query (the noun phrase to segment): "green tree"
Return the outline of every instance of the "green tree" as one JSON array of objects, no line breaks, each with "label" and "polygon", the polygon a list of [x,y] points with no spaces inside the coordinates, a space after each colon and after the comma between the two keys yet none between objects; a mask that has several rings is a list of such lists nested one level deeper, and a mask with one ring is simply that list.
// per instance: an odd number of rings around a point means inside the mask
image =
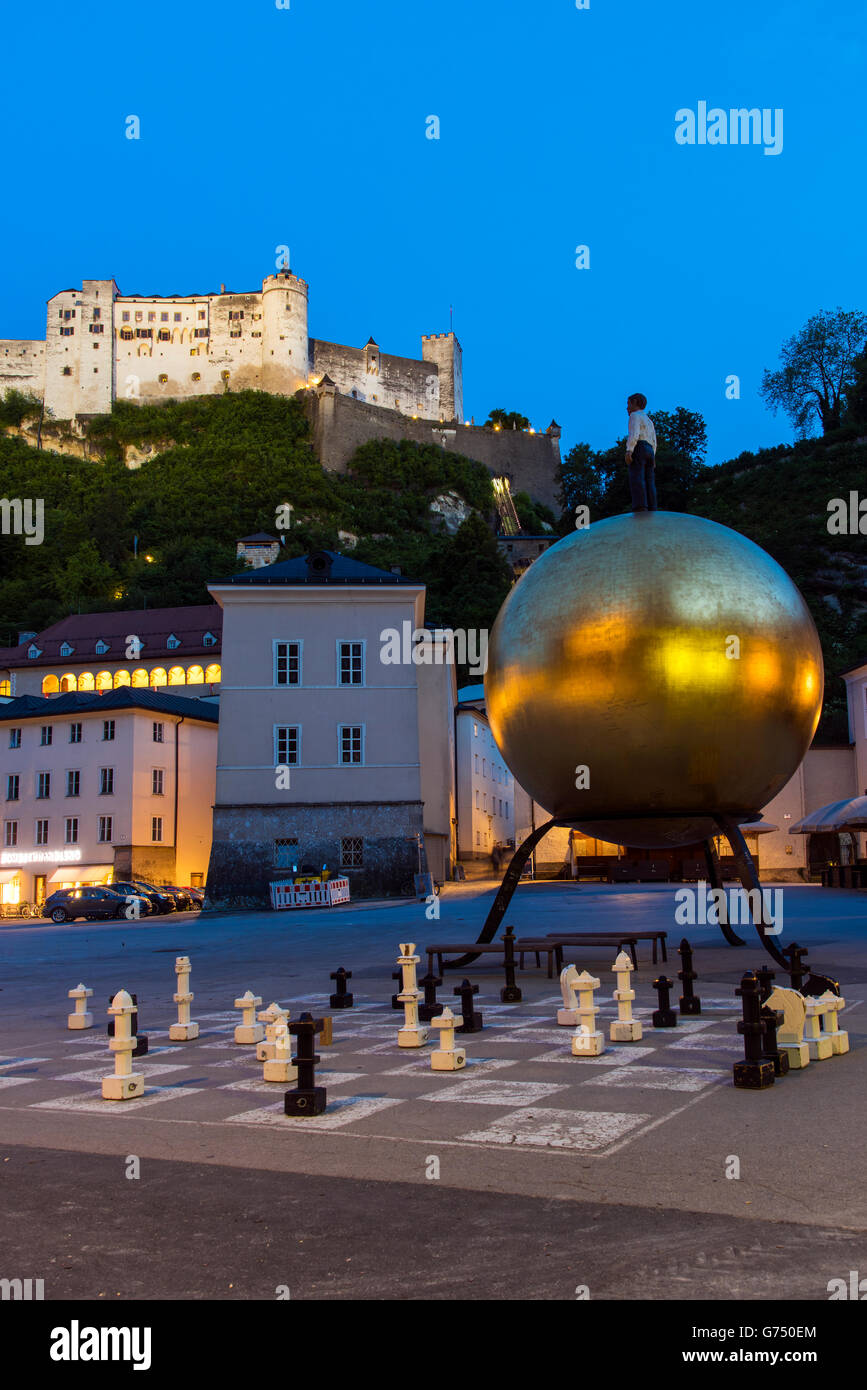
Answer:
[{"label": "green tree", "polygon": [[13,425],[18,428],[29,418],[39,417],[42,409],[42,402],[37,398],[13,388],[6,391],[0,403],[0,425],[6,426]]},{"label": "green tree", "polygon": [[853,360],[852,382],[847,392],[845,423],[858,426],[867,425],[867,343],[864,348]]},{"label": "green tree", "polygon": [[811,424],[818,418],[824,435],[840,427],[845,401],[855,382],[854,361],[867,336],[867,314],[838,308],[833,311],[821,311],[811,317],[803,328],[784,343],[780,353],[781,367],[775,371],[764,370],[760,393],[768,406],[775,414],[780,408],[787,414],[799,438],[806,438]]},{"label": "green tree", "polygon": [[515,429],[520,430],[529,428],[530,422],[528,418],[518,412],[512,411],[508,412],[502,409],[498,408],[491,411],[484,427],[493,427],[498,425],[503,429]]}]

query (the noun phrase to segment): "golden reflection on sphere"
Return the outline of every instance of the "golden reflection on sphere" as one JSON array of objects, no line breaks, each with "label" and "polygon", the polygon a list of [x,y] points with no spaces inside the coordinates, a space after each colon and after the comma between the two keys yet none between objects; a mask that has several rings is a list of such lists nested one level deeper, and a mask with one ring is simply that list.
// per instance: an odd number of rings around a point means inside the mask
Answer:
[{"label": "golden reflection on sphere", "polygon": [[[516,779],[550,814],[602,839],[649,849],[693,843],[719,832],[709,816],[718,811],[742,818],[760,811],[795,772],[811,742],[821,713],[824,665],[817,630],[798,588],[769,555],[738,532],[705,519],[670,511],[617,516],[576,531],[545,552],[515,585],[501,609],[490,636],[485,687],[488,716],[496,742]],[[576,788],[576,768],[588,768],[589,786]]]}]

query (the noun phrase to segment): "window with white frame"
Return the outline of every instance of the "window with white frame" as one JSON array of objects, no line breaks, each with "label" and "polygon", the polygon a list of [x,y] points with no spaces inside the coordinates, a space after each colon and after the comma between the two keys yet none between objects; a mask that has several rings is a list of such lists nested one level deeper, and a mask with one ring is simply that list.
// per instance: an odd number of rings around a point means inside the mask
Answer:
[{"label": "window with white frame", "polygon": [[35,842],[37,846],[47,846],[49,842],[49,823],[48,819],[38,819],[35,824]]},{"label": "window with white frame", "polygon": [[164,739],[163,735],[164,727],[163,723],[159,722],[153,722],[153,741],[157,743],[163,743]]},{"label": "window with white frame", "polygon": [[163,817],[152,817],[152,842],[157,843],[161,843],[163,839]]},{"label": "window with white frame", "polygon": [[164,769],[158,768],[152,769],[152,795],[161,796],[164,794]]},{"label": "window with white frame", "polygon": [[20,778],[19,774],[7,774],[7,788],[6,801],[17,801],[19,798]]},{"label": "window with white frame", "polygon": [[15,847],[18,843],[18,820],[7,820],[4,824],[4,843],[5,847]]},{"label": "window with white frame", "polygon": [[274,641],[274,684],[278,686],[297,686],[301,684],[301,643],[297,641]]},{"label": "window with white frame", "polygon": [[50,794],[51,774],[47,771],[37,773],[37,780],[36,799],[50,799]]},{"label": "window with white frame", "polygon": [[21,739],[22,731],[20,727],[15,728],[10,728],[9,735],[9,749],[16,749],[21,747]]},{"label": "window with white frame", "polygon": [[76,769],[66,770],[66,797],[78,797],[80,794],[80,770]]},{"label": "window with white frame", "polygon": [[338,762],[343,765],[359,765],[363,763],[364,743],[363,734],[364,726],[358,726],[340,725],[339,729],[338,748]]},{"label": "window with white frame", "polygon": [[53,741],[53,726],[41,726],[41,736],[40,740],[41,746],[50,746]]},{"label": "window with white frame", "polygon": [[113,741],[115,738],[115,720],[103,720],[103,741]]},{"label": "window with white frame", "polygon": [[274,751],[275,765],[298,765],[300,758],[300,726],[275,726],[274,733]]},{"label": "window with white frame", "polygon": [[100,816],[98,819],[98,833],[97,838],[99,843],[110,843],[113,837],[113,816]]},{"label": "window with white frame", "polygon": [[71,743],[82,743],[82,722],[74,722],[70,724],[69,741]]},{"label": "window with white frame", "polygon": [[65,820],[65,843],[69,845],[76,845],[79,841],[79,817],[67,817]]},{"label": "window with white frame", "polygon": [[114,791],[114,769],[110,767],[99,768],[99,795],[113,795]]},{"label": "window with white frame", "polygon": [[338,646],[338,684],[342,686],[359,686],[364,684],[364,643],[360,641],[339,641]]}]

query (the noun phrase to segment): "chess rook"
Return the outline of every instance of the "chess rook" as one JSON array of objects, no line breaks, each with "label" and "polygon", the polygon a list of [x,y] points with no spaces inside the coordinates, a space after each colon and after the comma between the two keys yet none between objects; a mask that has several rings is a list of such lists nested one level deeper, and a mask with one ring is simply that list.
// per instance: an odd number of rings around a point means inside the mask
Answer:
[{"label": "chess rook", "polygon": [[94,1021],[92,1012],[87,1011],[87,1000],[92,997],[93,991],[80,983],[77,987],[68,991],[68,997],[74,1001],[74,1012],[68,1016],[67,1024],[68,1030],[84,1030],[93,1027]]},{"label": "chess rook", "polygon": [[127,1101],[144,1095],[144,1078],[142,1074],[133,1072],[132,1065],[136,1039],[132,1032],[132,1020],[135,1012],[133,999],[124,989],[114,996],[108,1010],[114,1025],[113,1034],[109,1040],[109,1046],[114,1055],[115,1074],[102,1078],[102,1096],[105,1101]]},{"label": "chess rook", "polygon": [[194,994],[188,989],[191,970],[191,963],[188,956],[176,957],[175,970],[177,978],[177,991],[172,997],[178,1008],[178,1020],[169,1027],[169,1041],[190,1041],[199,1037],[199,1024],[191,1020],[190,1009]]},{"label": "chess rook", "polygon": [[401,954],[397,963],[401,966],[403,987],[398,998],[404,1009],[405,1016],[403,1025],[398,1032],[398,1046],[403,1047],[419,1047],[424,1045],[428,1039],[428,1030],[419,1024],[419,1007],[420,991],[417,986],[417,968],[420,958],[414,954],[415,943],[405,943],[400,946]]},{"label": "chess rook", "polygon": [[275,1001],[268,1008],[258,1012],[257,1019],[265,1027],[264,1040],[258,1043],[256,1047],[256,1057],[258,1061],[263,1063],[273,1058],[276,1029],[276,1025],[281,1018],[288,1024],[290,1017],[290,1011],[281,1007]]},{"label": "chess rook", "polygon": [[431,1066],[434,1071],[455,1071],[464,1068],[466,1064],[466,1049],[454,1046],[456,1019],[449,1007],[444,1007],[441,1015],[432,1020],[432,1025],[439,1030],[439,1048],[431,1053]]},{"label": "chess rook", "polygon": [[600,987],[600,981],[585,971],[580,974],[575,982],[579,997],[578,1014],[578,1025],[571,1039],[571,1050],[574,1057],[600,1056],[605,1049],[603,1032],[596,1029],[596,1015],[598,1011],[594,1001],[594,991]]},{"label": "chess rook", "polygon": [[693,968],[693,954],[691,944],[683,937],[677,952],[681,956],[682,967],[678,974],[678,979],[682,982],[683,992],[679,1001],[679,1011],[682,1016],[697,1015],[701,1014],[701,1000],[694,994],[693,983],[697,978],[697,974]]},{"label": "chess rook", "polygon": [[516,1003],[522,1001],[522,990],[516,985],[515,968],[515,938],[514,927],[510,925],[506,928],[503,939],[504,955],[505,984],[500,993],[501,1003]]},{"label": "chess rook", "polygon": [[468,979],[464,979],[460,986],[454,988],[453,995],[460,997],[461,1005],[461,1022],[458,1026],[458,1030],[463,1034],[474,1033],[483,1030],[483,1018],[481,1012],[474,1010],[473,1005],[474,996],[479,992],[479,985],[471,983]]},{"label": "chess rook", "polygon": [[657,990],[659,1007],[652,1013],[652,1024],[654,1028],[671,1028],[677,1026],[677,1015],[670,1005],[670,991],[673,986],[673,981],[662,975],[653,982],[653,988]]},{"label": "chess rook", "polygon": [[774,1064],[765,1054],[766,1020],[761,1017],[762,1006],[760,998],[758,981],[753,973],[747,971],[742,979],[741,985],[734,993],[741,998],[743,1016],[737,1025],[737,1030],[744,1038],[745,1059],[733,1064],[733,1078],[735,1087],[743,1089],[765,1089],[774,1084]]},{"label": "chess rook", "polygon": [[309,1118],[322,1113],[326,1108],[327,1099],[326,1088],[315,1085],[315,1066],[321,1058],[315,1051],[315,1035],[321,1030],[323,1019],[315,1020],[309,1012],[304,1012],[298,1021],[289,1025],[289,1032],[297,1038],[297,1050],[292,1059],[298,1070],[298,1086],[284,1094],[284,1114],[296,1118]]},{"label": "chess rook", "polygon": [[346,983],[352,976],[352,972],[348,972],[341,966],[336,971],[331,973],[330,978],[336,982],[336,992],[330,996],[330,1008],[335,1009],[341,1009],[352,1008],[354,1003],[354,997],[352,993],[347,992]]},{"label": "chess rook", "polygon": [[633,1018],[632,1009],[635,993],[631,986],[630,976],[634,968],[630,957],[626,951],[620,951],[612,967],[618,983],[613,996],[618,1008],[618,1018],[610,1024],[609,1034],[611,1042],[626,1043],[642,1040],[643,1027],[640,1021]]},{"label": "chess rook", "polygon": [[272,1025],[274,1031],[272,1056],[264,1060],[263,1071],[263,1080],[268,1083],[275,1082],[288,1083],[298,1080],[298,1069],[293,1063],[291,1051],[291,1039],[287,1017],[281,1014]]},{"label": "chess rook", "polygon": [[262,1041],[265,1035],[263,1025],[255,1021],[255,1011],[262,1005],[262,997],[253,995],[249,989],[244,995],[234,1001],[234,1007],[242,1011],[242,1022],[236,1026],[234,1033],[234,1042],[239,1045],[253,1045]]}]

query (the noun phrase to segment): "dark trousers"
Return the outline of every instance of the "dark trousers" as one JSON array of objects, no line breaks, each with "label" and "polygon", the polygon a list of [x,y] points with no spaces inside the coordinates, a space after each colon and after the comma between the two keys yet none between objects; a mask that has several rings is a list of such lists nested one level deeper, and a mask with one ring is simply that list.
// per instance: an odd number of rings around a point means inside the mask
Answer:
[{"label": "dark trousers", "polygon": [[654,451],[647,441],[641,439],[633,449],[632,460],[629,465],[629,482],[633,512],[657,510],[657,500],[655,482],[655,462]]}]

